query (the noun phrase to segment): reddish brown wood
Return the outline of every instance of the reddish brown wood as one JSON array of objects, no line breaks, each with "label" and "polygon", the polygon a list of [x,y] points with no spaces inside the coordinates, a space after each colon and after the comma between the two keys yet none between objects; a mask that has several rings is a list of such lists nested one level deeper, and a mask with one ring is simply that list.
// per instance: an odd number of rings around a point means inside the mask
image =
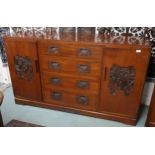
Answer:
[{"label": "reddish brown wood", "polygon": [[[99,94],[100,83],[99,80],[95,79],[92,79],[88,77],[82,76],[71,75],[51,72],[43,72],[42,77],[43,86],[49,88],[59,89],[66,90],[71,92],[82,93],[86,93]],[[81,87],[79,86],[80,82],[87,82],[88,86],[84,87]],[[52,83],[51,79],[53,78],[57,79],[56,78],[61,82],[53,83]]]},{"label": "reddish brown wood", "polygon": [[[40,74],[36,65],[36,61],[38,61],[37,49],[36,42],[35,40],[31,40],[31,39],[26,41],[24,40],[15,40],[11,38],[5,39],[5,44],[7,52],[8,59],[10,71],[11,73],[11,78],[13,85],[14,94],[18,96],[24,97],[30,99],[32,99],[41,100],[42,98],[41,86],[40,81]],[[17,76],[15,68],[15,64],[14,59],[15,56],[20,56],[27,57],[32,60],[33,75],[32,80],[21,79]]]},{"label": "reddish brown wood", "polygon": [[[65,91],[60,89],[56,89],[46,88],[44,91],[44,100],[45,102],[53,104],[60,105],[67,107],[71,107],[75,108],[91,110],[96,111],[96,106],[98,102],[98,96],[90,93],[76,93]],[[60,100],[56,100],[52,98],[51,93],[53,92],[59,93],[61,94],[61,98]],[[78,102],[78,97],[86,97],[88,101],[86,102],[88,103],[82,103]]]},{"label": "reddish brown wood", "polygon": [[[136,123],[140,106],[141,96],[142,93],[150,55],[150,45],[144,40],[141,42],[129,43],[127,37],[124,43],[113,41],[113,38],[104,38],[104,36],[98,36],[98,38],[84,38],[80,37],[76,40],[69,39],[66,34],[65,37],[56,40],[44,38],[14,37],[6,37],[5,39],[11,74],[16,102],[20,104],[25,104],[44,107],[66,111],[102,118],[115,120],[134,125]],[[109,79],[110,68],[114,65],[118,65],[122,67],[127,67],[132,66],[135,70],[135,79],[132,90],[129,95],[125,95],[123,91],[119,90],[117,92],[114,96],[110,94],[109,85],[110,77]],[[14,67],[13,60],[14,54],[20,54],[23,56],[30,56],[34,60],[39,60],[39,66],[35,65],[33,60],[33,67],[35,71],[35,80],[33,81],[33,85],[28,82],[22,81],[16,77]],[[77,81],[86,81],[89,83],[89,87],[85,88],[79,88],[77,85]],[[61,79],[61,84],[51,84],[51,77],[59,78],[56,83]],[[136,53],[136,50],[141,50],[141,53]],[[79,96],[82,103],[79,103]],[[43,98],[38,98],[42,95],[43,93]],[[41,77],[41,84],[40,81],[40,75]],[[124,86],[126,86],[125,82]]]},{"label": "reddish brown wood", "polygon": [[[83,76],[87,76],[98,77],[100,76],[101,69],[101,65],[99,61],[95,60],[86,59],[88,60],[86,60],[69,58],[65,57],[66,58],[62,57],[46,56],[40,56],[40,62],[41,72],[44,71],[59,73],[65,73],[74,75],[75,74]],[[60,66],[56,69],[53,69],[49,64],[51,63],[56,63]],[[84,70],[84,72],[80,71],[80,66],[87,66],[88,68],[88,72],[86,69],[86,73]]]},{"label": "reddish brown wood", "polygon": [[[125,49],[117,48],[119,49],[113,48],[107,48],[105,49],[104,50],[103,59],[103,63],[101,64],[105,67],[103,69],[105,70],[102,76],[101,85],[102,83],[101,94],[101,102],[99,106],[99,111],[102,112],[110,112],[122,115],[122,114],[130,117],[135,118],[137,117],[140,106],[142,92],[143,88],[148,65],[148,60],[150,55],[146,52],[148,51],[143,49],[141,53],[136,53],[137,48],[133,49]],[[110,80],[110,69],[114,64],[118,65],[122,67],[126,67],[133,66],[135,69],[135,78],[133,88],[130,93],[129,95],[125,95],[123,90],[117,90],[115,95],[111,95],[109,86]],[[125,77],[125,73],[123,76]]]},{"label": "reddish brown wood", "polygon": [[146,124],[147,127],[155,127],[155,87],[152,95],[152,97],[151,102],[149,110],[147,119]]},{"label": "reddish brown wood", "polygon": [[[69,44],[63,44],[60,42],[56,42],[44,40],[40,41],[39,40],[38,45],[39,53],[42,54],[44,54],[50,56],[56,56],[69,57],[85,59],[96,59],[100,60],[102,57],[102,48],[100,47],[93,46],[89,45],[73,43],[73,42]],[[81,55],[80,56],[80,51],[81,49],[88,50],[88,54],[87,56],[87,52],[85,56]],[[57,48],[57,50],[53,52],[51,52],[53,51],[49,49],[52,48]]]}]

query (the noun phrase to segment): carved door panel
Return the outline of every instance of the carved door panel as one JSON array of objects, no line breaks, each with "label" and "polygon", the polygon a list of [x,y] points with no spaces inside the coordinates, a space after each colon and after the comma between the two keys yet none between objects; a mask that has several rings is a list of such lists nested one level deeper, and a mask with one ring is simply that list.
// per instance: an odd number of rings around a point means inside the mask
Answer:
[{"label": "carved door panel", "polygon": [[122,49],[118,48],[109,48],[104,50],[103,59],[103,70],[101,82],[101,102],[99,107],[99,111],[104,112],[108,112],[112,114],[116,114],[129,117],[136,117],[137,113],[138,112],[141,100],[141,96],[145,80],[146,73],[148,64],[149,55],[147,50],[145,49],[138,49],[130,48],[132,49],[126,48]]},{"label": "carved door panel", "polygon": [[17,97],[37,100],[41,100],[42,96],[41,94],[41,90],[40,79],[38,62],[37,49],[36,41],[34,40],[29,40],[23,41],[25,40],[19,40],[8,38],[9,39],[5,39],[5,45],[7,50],[7,54],[8,58],[9,66],[11,74],[11,78],[13,86],[15,96]]}]

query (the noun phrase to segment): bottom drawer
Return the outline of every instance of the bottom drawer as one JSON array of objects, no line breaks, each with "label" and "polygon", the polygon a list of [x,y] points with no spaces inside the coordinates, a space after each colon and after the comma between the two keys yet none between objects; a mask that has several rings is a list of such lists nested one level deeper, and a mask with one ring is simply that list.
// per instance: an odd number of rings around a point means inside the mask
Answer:
[{"label": "bottom drawer", "polygon": [[75,93],[77,94],[62,91],[58,90],[54,90],[50,89],[46,88],[48,89],[45,89],[44,94],[44,101],[50,103],[60,105],[67,107],[71,107],[76,108],[90,110],[96,111],[96,109],[98,101],[98,96],[96,95],[90,94],[92,95],[84,94],[79,94]]}]

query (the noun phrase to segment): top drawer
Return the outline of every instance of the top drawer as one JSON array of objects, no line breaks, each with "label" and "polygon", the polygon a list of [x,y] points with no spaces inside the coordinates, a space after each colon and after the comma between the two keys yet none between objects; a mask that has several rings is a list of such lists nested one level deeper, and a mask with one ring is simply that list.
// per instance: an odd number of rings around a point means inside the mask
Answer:
[{"label": "top drawer", "polygon": [[81,44],[74,44],[62,43],[56,42],[56,43],[52,41],[39,41],[38,45],[39,53],[42,54],[50,55],[55,56],[73,57],[82,58],[97,59],[101,59],[102,57],[102,48],[100,47],[92,46]]}]

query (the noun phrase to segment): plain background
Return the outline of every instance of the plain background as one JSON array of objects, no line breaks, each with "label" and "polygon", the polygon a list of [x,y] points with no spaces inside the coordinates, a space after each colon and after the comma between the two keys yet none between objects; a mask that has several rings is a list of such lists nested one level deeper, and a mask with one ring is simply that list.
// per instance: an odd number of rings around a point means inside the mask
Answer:
[{"label": "plain background", "polygon": [[[107,155],[112,154],[117,155],[146,154],[150,155],[154,154],[154,143],[155,135],[154,128],[112,128],[98,128],[0,128],[0,153],[8,155],[21,155],[35,154],[39,155],[43,154],[48,155],[56,154],[79,155],[89,155],[93,154],[98,155],[103,154]],[[155,26],[155,9],[154,0],[103,0],[55,0],[57,1],[49,0],[14,0],[12,1],[7,0],[3,1],[0,1],[0,26],[4,27],[13,26],[48,26],[52,27],[71,26],[91,26],[95,27],[118,26],[128,26],[151,27]]]}]

